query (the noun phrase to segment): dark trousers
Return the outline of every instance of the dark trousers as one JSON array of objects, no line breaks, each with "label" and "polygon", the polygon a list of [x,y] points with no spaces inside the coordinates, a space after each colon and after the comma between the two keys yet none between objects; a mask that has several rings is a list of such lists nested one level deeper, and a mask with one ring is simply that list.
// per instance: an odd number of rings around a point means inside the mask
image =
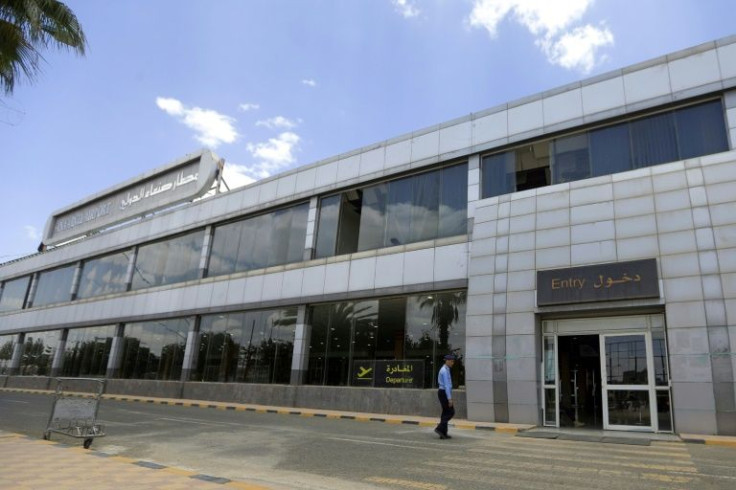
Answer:
[{"label": "dark trousers", "polygon": [[442,412],[440,422],[436,428],[443,434],[447,435],[448,431],[448,422],[454,417],[455,413],[454,407],[450,406],[445,391],[442,389],[438,389],[438,397],[442,408]]}]

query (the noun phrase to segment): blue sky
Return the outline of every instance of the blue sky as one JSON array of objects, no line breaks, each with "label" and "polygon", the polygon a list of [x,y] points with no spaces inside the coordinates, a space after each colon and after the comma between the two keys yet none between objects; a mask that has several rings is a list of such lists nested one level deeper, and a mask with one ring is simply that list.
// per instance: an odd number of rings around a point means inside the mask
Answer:
[{"label": "blue sky", "polygon": [[155,0],[93,1],[67,0],[87,34],[90,49],[84,58],[62,51],[46,51],[42,74],[35,83],[20,83],[12,96],[0,96],[1,200],[0,263],[35,252],[47,218],[53,211],[206,146],[226,160],[226,180],[232,187],[574,81],[733,34],[733,0]]}]

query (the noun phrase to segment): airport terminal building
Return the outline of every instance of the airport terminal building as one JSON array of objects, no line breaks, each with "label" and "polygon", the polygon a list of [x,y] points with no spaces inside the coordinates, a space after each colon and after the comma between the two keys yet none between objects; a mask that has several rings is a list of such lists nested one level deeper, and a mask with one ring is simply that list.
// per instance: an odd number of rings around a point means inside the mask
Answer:
[{"label": "airport terminal building", "polygon": [[386,413],[438,416],[435,375],[446,352],[461,356],[453,371],[459,416],[472,420],[537,424],[541,426],[638,431],[736,435],[736,35],[535,95],[298,168],[229,192],[205,195],[219,181],[223,162],[204,149],[56,211],[47,221],[42,252],[0,265],[0,388],[47,388],[52,377],[105,377],[112,393]]}]

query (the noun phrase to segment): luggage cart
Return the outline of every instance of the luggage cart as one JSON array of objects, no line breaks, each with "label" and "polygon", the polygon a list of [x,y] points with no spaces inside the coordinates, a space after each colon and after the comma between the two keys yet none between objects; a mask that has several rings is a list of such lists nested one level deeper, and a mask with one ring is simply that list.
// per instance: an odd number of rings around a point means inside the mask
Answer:
[{"label": "luggage cart", "polygon": [[[88,450],[95,437],[105,437],[104,426],[96,423],[96,420],[100,401],[105,389],[106,380],[93,378],[56,378],[57,383],[54,401],[46,429],[43,434],[43,440],[50,440],[52,432],[76,438],[84,438],[83,447]],[[64,390],[71,382],[92,383],[96,389],[91,395],[73,396]]]}]

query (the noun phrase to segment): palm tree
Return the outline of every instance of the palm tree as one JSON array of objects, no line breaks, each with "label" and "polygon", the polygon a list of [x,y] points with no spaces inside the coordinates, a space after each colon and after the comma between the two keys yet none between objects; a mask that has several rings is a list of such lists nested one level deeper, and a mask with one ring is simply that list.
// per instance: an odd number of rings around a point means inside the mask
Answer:
[{"label": "palm tree", "polygon": [[67,48],[81,55],[85,55],[86,38],[81,26],[73,12],[64,4],[57,0],[0,0],[0,84],[6,95],[11,94],[20,76],[25,75],[29,80],[33,80],[40,69],[39,65],[42,60],[41,50],[53,45],[59,48]]},{"label": "palm tree", "polygon": [[425,309],[431,309],[432,313],[431,322],[438,327],[438,348],[443,351],[448,348],[449,331],[452,324],[458,321],[459,317],[459,307],[466,303],[466,291],[459,291],[457,292],[429,295],[423,298],[420,304],[420,308]]}]

